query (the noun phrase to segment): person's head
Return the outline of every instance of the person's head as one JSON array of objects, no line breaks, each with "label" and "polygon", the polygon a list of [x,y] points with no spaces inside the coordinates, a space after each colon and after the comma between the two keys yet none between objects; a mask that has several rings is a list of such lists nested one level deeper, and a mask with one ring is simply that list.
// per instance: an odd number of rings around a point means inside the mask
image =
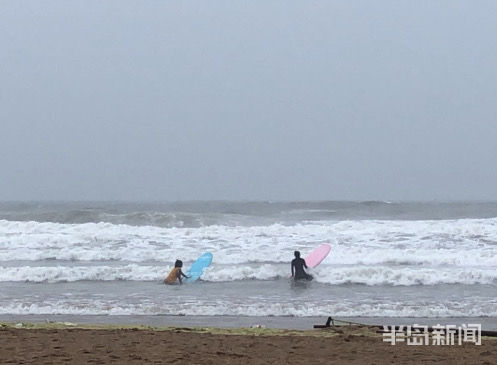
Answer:
[{"label": "person's head", "polygon": [[175,267],[179,267],[181,268],[183,266],[183,262],[182,261],[178,259],[177,261],[176,259],[175,266]]},{"label": "person's head", "polygon": [[300,258],[300,252],[298,251],[294,251],[294,254],[295,258]]}]

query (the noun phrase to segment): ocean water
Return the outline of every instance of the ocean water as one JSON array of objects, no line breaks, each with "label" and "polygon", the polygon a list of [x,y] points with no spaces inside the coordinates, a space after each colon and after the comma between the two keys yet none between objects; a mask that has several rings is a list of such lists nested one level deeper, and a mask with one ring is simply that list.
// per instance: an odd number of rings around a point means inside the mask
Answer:
[{"label": "ocean water", "polygon": [[[158,203],[0,203],[0,315],[162,315],[250,316],[435,317],[497,317],[497,203],[406,203],[374,202],[208,202]],[[315,281],[295,284],[289,278],[293,250],[300,250],[304,255],[323,242],[332,246],[331,254],[312,272]],[[185,270],[204,251],[213,252],[214,260],[198,283],[180,286],[164,286],[162,281],[178,258],[183,260]]]}]

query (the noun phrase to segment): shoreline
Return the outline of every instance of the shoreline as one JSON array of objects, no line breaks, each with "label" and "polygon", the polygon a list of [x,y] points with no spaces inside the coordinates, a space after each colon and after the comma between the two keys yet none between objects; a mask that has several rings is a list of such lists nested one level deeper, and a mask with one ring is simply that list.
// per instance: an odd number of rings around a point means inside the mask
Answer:
[{"label": "shoreline", "polygon": [[[55,315],[11,315],[1,314],[0,322],[16,323],[20,322],[35,323],[60,322],[67,322],[84,325],[122,325],[131,326],[135,325],[159,327],[200,327],[223,328],[248,328],[254,326],[261,326],[266,328],[296,330],[307,330],[312,329],[314,325],[323,325],[328,317],[319,317],[245,316],[185,316],[155,315],[151,316],[143,315],[67,315],[63,314]],[[429,317],[332,317],[339,324],[345,324],[349,322],[367,325],[411,325],[415,324],[432,326],[438,324],[444,325],[451,324],[458,326],[462,324],[482,324],[482,330],[497,330],[497,317],[443,317],[439,318]]]}]

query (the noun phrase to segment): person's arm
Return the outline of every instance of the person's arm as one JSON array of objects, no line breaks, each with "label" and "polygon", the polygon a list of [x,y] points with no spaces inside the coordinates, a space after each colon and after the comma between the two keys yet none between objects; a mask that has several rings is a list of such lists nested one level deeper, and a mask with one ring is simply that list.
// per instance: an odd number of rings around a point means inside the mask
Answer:
[{"label": "person's arm", "polygon": [[307,269],[308,268],[306,264],[305,259],[302,259],[303,263],[303,266]]},{"label": "person's arm", "polygon": [[180,277],[183,276],[184,278],[188,278],[190,277],[185,274],[180,270]]}]

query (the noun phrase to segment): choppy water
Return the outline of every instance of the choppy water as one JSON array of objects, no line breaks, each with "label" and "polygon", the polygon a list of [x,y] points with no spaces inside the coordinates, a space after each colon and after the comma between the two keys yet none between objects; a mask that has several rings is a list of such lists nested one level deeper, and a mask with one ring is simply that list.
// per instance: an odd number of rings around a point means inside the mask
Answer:
[{"label": "choppy water", "polygon": [[[0,203],[0,314],[105,314],[118,315],[161,314],[184,315],[367,316],[414,317],[497,316],[497,203],[290,202],[286,203],[256,202],[193,202],[161,204],[139,203]],[[332,244],[331,254],[313,272],[316,281],[295,286],[289,280],[289,263],[296,248],[304,254],[323,242]],[[177,257],[183,259],[186,267],[205,250],[213,253],[215,259],[200,283],[173,287],[160,284]]]}]

